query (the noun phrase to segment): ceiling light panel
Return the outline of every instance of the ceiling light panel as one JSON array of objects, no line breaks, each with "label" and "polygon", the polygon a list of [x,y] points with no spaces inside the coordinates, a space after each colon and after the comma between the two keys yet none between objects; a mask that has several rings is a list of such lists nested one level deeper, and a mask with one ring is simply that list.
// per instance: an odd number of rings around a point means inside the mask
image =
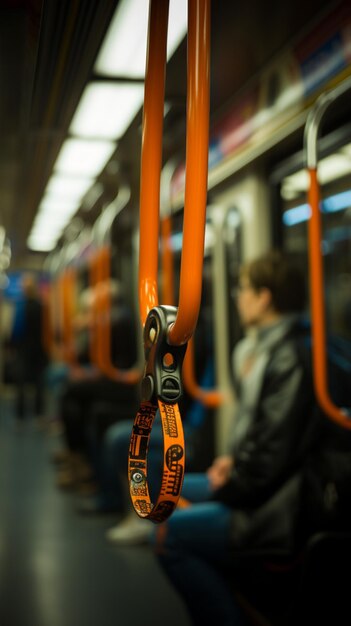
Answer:
[{"label": "ceiling light panel", "polygon": [[80,201],[85,194],[92,185],[94,181],[92,178],[78,178],[55,174],[50,179],[47,186],[46,191],[50,194],[59,198]]},{"label": "ceiling light panel", "polygon": [[[144,78],[145,74],[149,3],[145,0],[120,0],[97,59],[94,69],[96,73],[114,77]],[[185,36],[187,27],[187,0],[170,0],[167,52],[167,60],[171,57]]]},{"label": "ceiling light panel", "polygon": [[135,84],[102,82],[91,82],[85,89],[71,124],[70,133],[79,137],[92,138],[118,139],[123,135],[142,105],[144,96],[144,88],[142,84]]},{"label": "ceiling light panel", "polygon": [[40,204],[38,213],[39,215],[44,213],[52,215],[61,214],[66,215],[74,213],[79,208],[80,200],[76,198],[69,198],[69,199],[58,197],[54,195],[47,193],[43,198]]},{"label": "ceiling light panel", "polygon": [[59,173],[69,174],[70,175],[94,177],[99,175],[111,157],[115,149],[115,143],[108,141],[88,140],[71,138],[65,141],[61,149],[55,164],[54,170]]}]

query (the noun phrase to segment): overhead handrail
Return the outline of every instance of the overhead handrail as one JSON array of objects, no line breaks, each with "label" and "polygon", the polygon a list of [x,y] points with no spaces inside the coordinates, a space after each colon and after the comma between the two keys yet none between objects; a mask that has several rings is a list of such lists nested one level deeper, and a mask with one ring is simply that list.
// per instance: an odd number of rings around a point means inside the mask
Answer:
[{"label": "overhead handrail", "polygon": [[112,363],[111,355],[111,231],[114,220],[127,205],[131,197],[130,188],[125,185],[120,188],[116,201],[107,207],[99,219],[94,230],[93,235],[97,245],[97,250],[93,256],[91,263],[91,283],[94,289],[95,296],[94,301],[94,322],[92,332],[92,352],[95,363],[103,373],[113,380],[127,384],[134,384],[140,380],[142,374],[139,368],[135,366],[127,369],[118,368]]},{"label": "overhead handrail", "polygon": [[[145,371],[142,383],[142,402],[134,422],[129,450],[128,469],[131,500],[138,515],[156,522],[164,521],[177,506],[183,482],[185,463],[184,438],[178,403],[181,396],[181,369],[187,343],[194,331],[198,317],[201,295],[206,209],[208,154],[209,88],[210,0],[188,0],[188,58],[187,99],[186,174],[183,243],[179,299],[179,308],[158,304],[158,257],[160,180],[162,157],[162,137],[168,17],[169,2],[165,0],[151,0],[150,5],[142,138],[140,202],[139,300],[141,321],[144,328]],[[147,453],[152,427],[157,410],[160,414],[164,441],[164,463],[161,488],[155,503],[151,502],[147,479]]]},{"label": "overhead handrail", "polygon": [[326,331],[325,312],[324,281],[323,263],[321,246],[322,238],[322,230],[320,206],[320,190],[317,172],[318,168],[318,139],[321,122],[327,110],[332,103],[351,89],[351,77],[332,90],[321,95],[310,112],[306,123],[304,139],[307,166],[310,182],[308,196],[311,213],[309,220],[309,251],[312,333],[313,370],[315,391],[318,403],[329,418],[345,428],[351,429],[351,420],[347,409],[336,406],[329,394],[327,378]]},{"label": "overhead handrail", "polygon": [[[179,306],[176,320],[169,333],[169,341],[174,345],[182,345],[188,341],[194,332],[200,308],[207,194],[209,95],[209,55],[201,53],[209,47],[210,17],[210,0],[188,0],[188,50],[186,168],[183,241],[179,298]],[[143,326],[150,310],[158,304],[158,290],[157,286],[160,180],[162,156],[163,102],[165,76],[165,67],[161,36],[157,34],[157,23],[162,21],[161,16],[150,21],[149,52],[145,88],[141,166],[139,288],[140,313]],[[150,4],[156,15],[158,0]],[[168,13],[168,0],[159,4],[165,4]],[[195,32],[198,27],[202,32]]]},{"label": "overhead handrail", "polygon": [[[170,186],[172,178],[178,166],[177,161],[169,161],[162,170],[161,177],[161,254],[162,300],[165,304],[174,305],[175,294],[174,281],[174,255],[171,241],[172,231],[171,203]],[[222,393],[215,389],[203,389],[197,382],[195,371],[194,342],[194,336],[192,336],[188,343],[184,359],[182,371],[182,379],[184,387],[191,397],[199,401],[205,406],[212,408],[220,406],[224,402],[224,397]]]}]

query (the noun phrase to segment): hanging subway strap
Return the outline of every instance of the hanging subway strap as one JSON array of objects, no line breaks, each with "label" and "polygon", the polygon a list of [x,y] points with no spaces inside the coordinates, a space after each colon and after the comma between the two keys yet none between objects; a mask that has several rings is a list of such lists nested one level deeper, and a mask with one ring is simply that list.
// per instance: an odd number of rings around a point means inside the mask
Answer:
[{"label": "hanging subway strap", "polygon": [[[184,472],[184,442],[178,404],[181,394],[181,368],[187,344],[195,329],[200,306],[206,214],[208,157],[210,0],[188,0],[188,49],[186,171],[183,241],[179,297],[179,308],[158,305],[158,252],[160,189],[160,171],[162,160],[162,130],[164,110],[164,94],[167,42],[168,0],[151,0],[143,118],[140,194],[139,300],[141,321],[144,326],[145,374],[142,383],[142,404],[133,426],[129,463],[129,480],[132,503],[139,516],[159,522],[167,518],[176,507],[181,490]],[[164,465],[161,490],[154,505],[150,500],[147,478],[147,451],[151,429],[158,406],[160,410],[164,437]]]},{"label": "hanging subway strap", "polygon": [[[132,503],[139,516],[157,522],[162,522],[172,513],[176,506],[180,495],[183,481],[185,464],[184,439],[182,423],[179,408],[177,403],[182,394],[181,377],[181,368],[187,346],[173,346],[168,343],[168,330],[176,318],[178,308],[169,306],[159,306],[152,309],[147,318],[144,331],[144,339],[146,366],[145,373],[142,383],[142,402],[134,422],[129,450],[128,473]],[[151,503],[147,479],[147,455],[151,432],[157,409],[159,409],[162,426],[164,446],[162,484],[155,503]]]},{"label": "hanging subway strap", "polygon": [[130,443],[129,462],[130,493],[134,508],[140,517],[146,518],[156,522],[163,522],[175,510],[181,491],[185,468],[184,440],[182,424],[178,404],[169,404],[158,401],[158,407],[160,411],[164,441],[164,462],[161,488],[155,503],[151,503],[147,480],[147,451],[153,422],[157,409],[157,405],[149,403],[142,403],[135,419]]}]

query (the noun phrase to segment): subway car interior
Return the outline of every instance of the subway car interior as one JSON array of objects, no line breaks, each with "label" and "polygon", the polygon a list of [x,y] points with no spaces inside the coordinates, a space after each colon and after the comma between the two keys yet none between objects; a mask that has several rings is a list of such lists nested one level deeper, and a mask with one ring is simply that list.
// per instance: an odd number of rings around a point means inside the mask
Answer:
[{"label": "subway car interior", "polygon": [[[351,623],[348,577],[351,544],[351,0],[240,1],[190,0],[2,0],[0,7],[0,618],[1,626],[171,626],[196,624],[284,626]],[[296,308],[288,308],[297,293],[293,279],[283,282],[283,307],[276,310],[270,284],[253,282],[254,261],[275,258],[274,283],[288,258],[305,283],[306,297],[297,317],[303,341],[296,350],[310,387],[300,385],[300,369],[292,378],[289,348],[280,348],[280,371],[275,376],[267,326],[297,323]],[[232,450],[226,478],[205,498],[216,513],[216,523],[210,528],[199,503],[188,495],[187,486],[200,474],[210,485],[217,459],[227,459]],[[294,483],[299,505],[284,504],[285,486]],[[259,311],[246,324],[242,313],[250,298]],[[222,486],[232,485],[232,500],[221,499]],[[293,400],[284,395],[287,384],[299,390]],[[243,481],[251,494],[241,499]],[[251,377],[261,366],[259,382]],[[271,507],[280,500],[279,516]]]}]

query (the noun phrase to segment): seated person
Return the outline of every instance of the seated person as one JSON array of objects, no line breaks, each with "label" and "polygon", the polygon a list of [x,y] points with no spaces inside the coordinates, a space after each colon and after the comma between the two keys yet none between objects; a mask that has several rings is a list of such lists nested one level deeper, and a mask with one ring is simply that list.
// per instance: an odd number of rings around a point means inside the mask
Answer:
[{"label": "seated person", "polygon": [[[153,539],[156,553],[165,573],[183,598],[194,624],[217,623],[222,626],[245,623],[223,571],[230,566],[236,550],[269,546],[291,548],[299,491],[299,478],[302,465],[316,439],[314,435],[319,426],[319,414],[315,402],[311,377],[310,356],[305,344],[304,331],[299,319],[305,300],[304,278],[287,257],[274,250],[243,266],[240,273],[238,307],[242,325],[252,332],[237,344],[233,357],[235,383],[238,402],[227,455],[217,457],[205,474],[185,475],[182,496],[190,502],[188,507],[178,508],[166,523],[156,526]],[[267,509],[271,517],[267,520],[262,513]]]},{"label": "seated person", "polygon": [[[64,432],[65,448],[69,453],[65,466],[60,468],[57,484],[62,487],[72,487],[93,476],[90,457],[95,444],[91,439],[91,411],[95,404],[102,401],[115,408],[115,421],[122,419],[125,415],[130,413],[132,418],[137,406],[137,389],[135,384],[125,384],[114,380],[102,374],[95,365],[84,367],[71,368],[69,379],[64,386],[60,399],[60,417],[63,424]],[[136,333],[132,314],[124,299],[121,289],[115,289],[111,319],[112,351],[112,360],[116,367],[122,370],[133,367],[136,360]]]}]

